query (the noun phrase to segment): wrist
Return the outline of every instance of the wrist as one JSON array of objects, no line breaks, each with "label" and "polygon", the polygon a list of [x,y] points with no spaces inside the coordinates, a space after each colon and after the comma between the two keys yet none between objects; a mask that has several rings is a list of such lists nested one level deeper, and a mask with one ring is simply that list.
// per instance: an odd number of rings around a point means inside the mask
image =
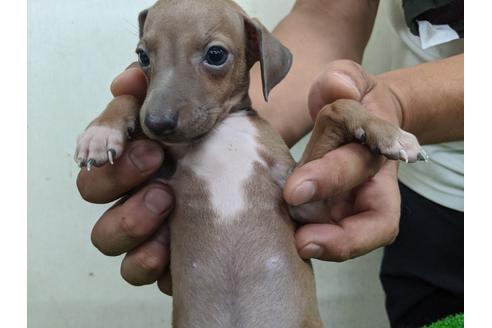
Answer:
[{"label": "wrist", "polygon": [[408,121],[409,121],[407,108],[406,103],[405,95],[400,79],[395,76],[392,72],[388,72],[390,73],[385,73],[378,76],[379,80],[384,83],[392,99],[394,104],[393,108],[397,117],[399,127],[404,130],[408,131]]}]

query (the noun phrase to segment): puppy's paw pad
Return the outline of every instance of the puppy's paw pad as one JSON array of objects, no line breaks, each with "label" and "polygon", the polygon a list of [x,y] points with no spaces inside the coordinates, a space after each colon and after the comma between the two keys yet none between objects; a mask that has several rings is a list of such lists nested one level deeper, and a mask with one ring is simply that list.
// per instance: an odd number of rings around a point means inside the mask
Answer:
[{"label": "puppy's paw pad", "polygon": [[120,156],[123,151],[125,140],[126,142],[126,131],[121,131],[117,129],[105,126],[90,126],[79,138],[77,144],[77,150],[75,156],[76,163],[81,167],[86,167],[89,171],[93,166],[98,167],[107,163],[114,164],[114,160]]},{"label": "puppy's paw pad", "polygon": [[401,129],[395,129],[388,134],[379,138],[379,149],[381,154],[391,159],[400,160],[410,164],[420,160],[427,161],[428,157],[415,136]]}]

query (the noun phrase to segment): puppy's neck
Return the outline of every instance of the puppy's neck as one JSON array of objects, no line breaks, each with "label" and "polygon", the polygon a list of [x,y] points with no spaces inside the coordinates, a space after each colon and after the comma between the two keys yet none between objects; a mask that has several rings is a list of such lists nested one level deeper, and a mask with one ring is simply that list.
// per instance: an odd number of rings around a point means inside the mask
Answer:
[{"label": "puppy's neck", "polygon": [[251,108],[251,103],[250,99],[247,95],[237,104],[233,106],[221,117],[219,119],[214,128],[205,135],[197,140],[191,142],[164,144],[168,155],[172,157],[174,160],[178,161],[183,158],[186,154],[194,149],[203,145],[217,130],[221,128],[222,124],[230,118],[246,116],[256,116],[257,114],[255,110]]}]

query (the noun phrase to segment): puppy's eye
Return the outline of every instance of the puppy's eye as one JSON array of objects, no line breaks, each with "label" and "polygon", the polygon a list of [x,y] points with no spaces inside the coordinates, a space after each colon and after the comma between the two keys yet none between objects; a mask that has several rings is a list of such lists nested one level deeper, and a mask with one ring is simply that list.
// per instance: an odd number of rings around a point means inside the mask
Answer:
[{"label": "puppy's eye", "polygon": [[140,49],[137,50],[138,59],[139,63],[142,68],[147,68],[149,65],[150,67],[150,60],[147,54],[144,50]]},{"label": "puppy's eye", "polygon": [[205,63],[211,66],[219,67],[223,65],[224,65],[228,58],[228,54],[227,50],[222,47],[218,46],[213,46],[208,49],[204,59]]}]

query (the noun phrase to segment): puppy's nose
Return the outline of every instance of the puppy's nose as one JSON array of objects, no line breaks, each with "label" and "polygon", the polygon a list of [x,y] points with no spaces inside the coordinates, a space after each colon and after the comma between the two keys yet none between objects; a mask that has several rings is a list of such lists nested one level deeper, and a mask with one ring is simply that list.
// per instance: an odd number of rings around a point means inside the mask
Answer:
[{"label": "puppy's nose", "polygon": [[172,133],[175,129],[177,125],[178,121],[178,113],[167,113],[165,114],[148,114],[145,119],[145,125],[153,134],[158,135],[163,135]]}]

